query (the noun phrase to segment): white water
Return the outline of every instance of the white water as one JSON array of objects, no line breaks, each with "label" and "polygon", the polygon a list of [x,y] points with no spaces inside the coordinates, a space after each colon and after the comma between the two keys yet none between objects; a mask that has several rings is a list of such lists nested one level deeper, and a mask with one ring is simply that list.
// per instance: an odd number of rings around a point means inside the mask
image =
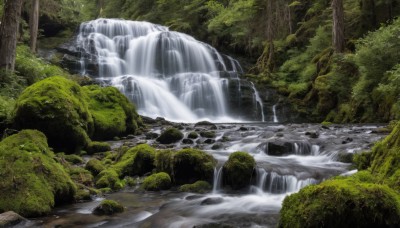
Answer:
[{"label": "white water", "polygon": [[[256,103],[260,106],[259,109],[260,107],[260,111],[262,118],[262,122],[265,122],[264,110],[263,105],[262,99],[261,99],[257,90],[255,87],[254,83],[252,82],[251,82],[253,90],[254,90],[254,98]],[[256,106],[257,108],[259,107],[257,106]]]},{"label": "white water", "polygon": [[277,104],[273,105],[272,109],[273,113],[273,121],[274,123],[278,123],[279,121],[277,117],[276,110],[276,105]]},{"label": "white water", "polygon": [[194,122],[205,119],[216,121],[236,121],[229,116],[229,110],[226,99],[228,87],[228,79],[220,77],[221,72],[233,79],[239,79],[238,75],[243,71],[238,62],[230,57],[223,57],[216,49],[185,34],[171,31],[166,27],[145,22],[129,21],[117,19],[99,19],[81,24],[80,31],[77,39],[85,56],[82,60],[82,75],[87,72],[88,65],[87,61],[92,60],[97,61],[99,78],[118,88],[136,104],[140,114],[152,117],[163,117],[170,120],[188,122]]}]

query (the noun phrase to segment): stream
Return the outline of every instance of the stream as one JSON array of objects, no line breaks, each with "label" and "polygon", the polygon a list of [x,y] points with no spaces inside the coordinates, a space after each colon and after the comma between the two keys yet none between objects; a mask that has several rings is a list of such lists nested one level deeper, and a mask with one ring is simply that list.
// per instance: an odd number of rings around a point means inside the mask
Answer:
[{"label": "stream", "polygon": [[[149,139],[149,133],[130,139],[110,142],[114,149],[122,145],[133,146],[142,143],[147,143],[157,148],[163,149],[167,147],[177,149],[191,147],[202,149],[218,160],[218,164],[215,168],[213,190],[206,194],[183,193],[175,190],[156,192],[146,192],[139,190],[137,186],[104,196],[104,198],[116,200],[126,208],[125,212],[112,216],[97,216],[90,213],[100,203],[103,198],[96,198],[90,202],[81,203],[55,208],[52,215],[35,220],[36,226],[43,227],[275,227],[279,219],[279,212],[283,199],[288,195],[296,192],[308,185],[318,183],[333,176],[342,175],[349,175],[355,172],[352,168],[350,163],[345,163],[354,153],[369,149],[374,142],[384,137],[377,129],[383,126],[375,125],[334,125],[327,127],[316,124],[280,124],[257,122],[251,123],[238,123],[202,125],[170,123],[182,129],[185,135],[192,131],[198,131],[210,130],[215,131],[216,137],[211,140],[200,137],[188,145],[181,142],[171,145],[160,145],[153,139]],[[230,191],[221,187],[221,167],[231,153],[236,151],[245,151],[252,155],[257,163],[256,174],[252,181],[251,187],[241,191]],[[159,134],[167,125],[153,122],[150,132]]]}]

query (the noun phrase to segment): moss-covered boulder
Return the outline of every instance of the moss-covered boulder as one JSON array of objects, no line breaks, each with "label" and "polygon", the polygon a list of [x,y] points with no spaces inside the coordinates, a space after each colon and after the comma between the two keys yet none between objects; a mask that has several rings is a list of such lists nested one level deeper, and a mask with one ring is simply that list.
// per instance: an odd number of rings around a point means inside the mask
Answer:
[{"label": "moss-covered boulder", "polygon": [[208,182],[204,181],[196,181],[195,183],[191,184],[186,184],[179,187],[179,191],[184,192],[202,193],[206,193],[211,191],[212,189],[212,187]]},{"label": "moss-covered boulder", "polygon": [[154,162],[156,150],[152,147],[146,144],[142,144],[127,150],[114,166],[114,169],[118,172],[120,177],[128,176],[143,175],[150,172],[154,169]]},{"label": "moss-covered boulder", "polygon": [[363,182],[354,178],[340,178],[326,181],[321,184],[308,186],[303,189],[298,193],[286,197],[283,203],[279,227],[398,227],[400,224],[400,199],[398,194],[387,186]]},{"label": "moss-covered boulder", "polygon": [[116,213],[121,213],[124,211],[124,207],[119,203],[113,200],[104,200],[93,210],[93,214],[98,215],[112,215]]},{"label": "moss-covered boulder", "polygon": [[125,185],[124,182],[119,179],[119,175],[118,174],[114,169],[111,168],[101,171],[96,178],[97,179],[95,184],[97,188],[108,188],[114,190],[118,190],[122,189]]},{"label": "moss-covered boulder", "polygon": [[187,137],[189,139],[197,139],[199,137],[197,132],[190,132]]},{"label": "moss-covered boulder", "polygon": [[171,180],[170,176],[166,173],[165,172],[161,172],[159,173],[153,174],[145,178],[143,182],[142,187],[146,190],[153,191],[166,190],[170,188],[171,186]]},{"label": "moss-covered boulder", "polygon": [[249,186],[251,182],[254,171],[256,166],[256,162],[252,156],[245,152],[234,152],[229,156],[228,161],[224,164],[223,169],[223,179],[224,185],[228,185],[233,189],[240,189]]},{"label": "moss-covered boulder", "polygon": [[162,134],[156,140],[162,144],[167,144],[174,143],[182,139],[183,139],[184,136],[182,132],[176,128],[171,127],[162,132]]},{"label": "moss-covered boulder", "polygon": [[105,170],[105,166],[103,165],[101,161],[95,158],[91,158],[87,163],[86,162],[85,169],[89,171],[94,175],[92,176],[97,176],[98,174],[104,170]]},{"label": "moss-covered boulder", "polygon": [[20,129],[37,129],[41,131],[47,136],[49,145],[54,148],[61,151],[70,152],[78,151],[87,146],[90,140],[88,136],[93,132],[93,120],[88,108],[87,97],[85,93],[79,85],[72,81],[62,77],[54,76],[43,80],[30,86],[23,91],[16,103],[13,117],[16,127]]},{"label": "moss-covered boulder", "polygon": [[214,168],[216,164],[216,160],[210,155],[203,151],[194,149],[183,149],[176,152],[162,152],[164,153],[156,163],[156,164],[161,165],[156,168],[170,173],[174,183],[178,185],[184,184],[193,183],[199,180],[203,180],[211,182],[213,177]]},{"label": "moss-covered boulder", "polygon": [[89,155],[96,153],[106,152],[111,150],[111,145],[106,142],[102,142],[92,141],[88,143],[86,150]]},{"label": "moss-covered boulder", "polygon": [[72,201],[76,191],[76,187],[63,166],[56,162],[53,152],[49,149],[45,135],[39,131],[33,130],[24,130],[16,134],[8,137],[0,142],[0,213],[11,210],[16,212],[26,217],[31,217],[43,215],[49,213],[53,206]]},{"label": "moss-covered boulder", "polygon": [[95,140],[106,140],[114,138],[116,136],[120,136],[130,134],[135,134],[138,128],[138,120],[141,125],[140,118],[133,104],[117,89],[113,87],[101,87],[97,85],[83,86],[83,90],[88,94],[87,101],[89,105],[89,110],[92,115],[94,122],[94,132],[92,138]]},{"label": "moss-covered boulder", "polygon": [[83,184],[81,185],[88,186],[93,186],[94,182],[94,178],[90,171],[87,170],[81,167],[72,167],[68,169],[68,173],[70,174],[72,180],[76,183]]}]

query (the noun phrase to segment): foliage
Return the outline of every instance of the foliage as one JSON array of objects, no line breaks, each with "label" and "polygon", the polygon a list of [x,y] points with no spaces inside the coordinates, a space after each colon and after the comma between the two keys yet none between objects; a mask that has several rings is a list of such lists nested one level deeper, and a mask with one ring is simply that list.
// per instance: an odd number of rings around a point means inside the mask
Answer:
[{"label": "foliage", "polygon": [[166,190],[170,188],[171,186],[171,180],[170,176],[166,173],[165,172],[161,172],[159,173],[153,174],[145,178],[143,182],[142,187],[146,190],[153,191]]},{"label": "foliage", "polygon": [[2,180],[0,184],[0,213],[11,210],[27,217],[31,217],[43,215],[49,213],[54,205],[72,201],[76,191],[76,187],[63,167],[54,160],[54,155],[48,146],[46,138],[44,134],[35,130],[24,130],[16,134],[8,137],[0,142],[0,176]]}]

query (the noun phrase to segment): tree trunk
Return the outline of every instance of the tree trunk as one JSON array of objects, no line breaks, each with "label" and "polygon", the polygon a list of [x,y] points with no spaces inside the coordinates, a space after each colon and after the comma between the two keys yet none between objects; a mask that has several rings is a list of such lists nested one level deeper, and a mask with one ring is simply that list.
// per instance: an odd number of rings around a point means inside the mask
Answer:
[{"label": "tree trunk", "polygon": [[29,23],[30,35],[30,48],[33,53],[36,53],[37,47],[38,28],[39,24],[39,0],[32,0],[32,5]]},{"label": "tree trunk", "polygon": [[336,53],[343,53],[345,48],[345,44],[344,27],[345,27],[344,22],[344,13],[343,4],[342,0],[332,0],[333,18],[333,27],[332,31],[333,47]]},{"label": "tree trunk", "polygon": [[0,27],[0,68],[4,68],[8,71],[14,71],[15,59],[15,55],[17,40],[18,29],[21,12],[22,4],[23,0],[5,0],[4,5],[4,11]]}]

